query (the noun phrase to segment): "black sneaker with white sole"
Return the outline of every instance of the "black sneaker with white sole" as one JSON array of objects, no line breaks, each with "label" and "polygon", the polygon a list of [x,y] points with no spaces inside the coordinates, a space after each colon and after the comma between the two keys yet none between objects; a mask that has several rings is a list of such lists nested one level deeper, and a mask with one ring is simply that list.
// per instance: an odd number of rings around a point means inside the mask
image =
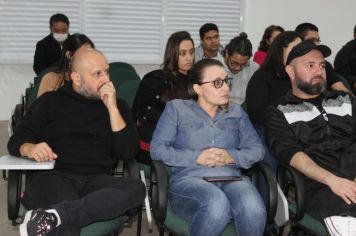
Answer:
[{"label": "black sneaker with white sole", "polygon": [[50,213],[48,212],[43,209],[39,209],[35,210],[27,211],[23,222],[20,226],[20,235],[23,236],[44,236],[55,229],[57,225],[57,218],[54,213]]}]

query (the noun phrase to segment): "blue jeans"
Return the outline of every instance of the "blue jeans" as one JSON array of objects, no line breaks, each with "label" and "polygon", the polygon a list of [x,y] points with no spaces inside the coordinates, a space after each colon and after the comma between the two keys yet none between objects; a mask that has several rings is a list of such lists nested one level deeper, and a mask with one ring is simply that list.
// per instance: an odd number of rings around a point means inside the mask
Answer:
[{"label": "blue jeans", "polygon": [[242,181],[210,183],[199,177],[187,177],[171,181],[169,189],[169,201],[172,208],[175,213],[190,223],[189,235],[196,236],[211,236],[220,235],[224,230],[227,224],[233,219],[236,230],[240,236],[256,236],[263,235],[266,222],[266,210],[262,199],[258,191],[246,176]]}]

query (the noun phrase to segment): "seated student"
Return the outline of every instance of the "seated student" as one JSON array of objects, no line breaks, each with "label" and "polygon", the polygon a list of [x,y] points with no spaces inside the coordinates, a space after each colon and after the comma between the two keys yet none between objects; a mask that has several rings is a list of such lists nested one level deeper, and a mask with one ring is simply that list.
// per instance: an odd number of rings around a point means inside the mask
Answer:
[{"label": "seated student", "polygon": [[223,47],[220,43],[220,39],[219,30],[217,25],[213,23],[206,23],[199,29],[200,41],[200,45],[195,48],[195,61],[198,61],[202,59],[207,59],[209,58],[214,59],[221,60],[223,53]]},{"label": "seated student", "polygon": [[281,101],[269,108],[267,116],[267,136],[269,144],[281,163],[292,166],[306,176],[306,185],[305,208],[308,213],[320,221],[324,221],[331,235],[356,235],[356,138],[356,131],[355,127],[356,121],[356,104],[351,95],[343,92],[326,90],[326,82],[325,57],[331,54],[331,50],[322,44],[318,46],[309,41],[304,41],[292,49],[288,56],[286,70],[291,82],[292,88]]},{"label": "seated student", "polygon": [[[314,24],[306,22],[298,25],[295,30],[298,33],[302,36],[303,40],[309,40],[313,42],[314,44],[319,45],[321,41],[320,39],[319,32],[318,28]],[[338,90],[350,93],[352,92],[348,89],[346,87],[340,80],[334,69],[331,64],[327,60],[326,62],[326,69],[328,84],[331,84],[331,88],[335,90]]]},{"label": "seated student", "polygon": [[62,45],[68,36],[70,22],[67,16],[60,13],[58,13],[51,16],[49,23],[50,27],[50,34],[41,40],[37,42],[34,56],[34,60],[33,69],[37,75],[43,70],[49,67],[57,65],[62,55]]},{"label": "seated student", "polygon": [[258,64],[250,61],[252,54],[252,45],[246,33],[242,33],[237,37],[233,38],[225,47],[224,52],[224,56],[221,61],[224,65],[229,77],[232,77],[230,96],[230,102],[238,104],[242,104],[245,100],[246,89],[249,81],[254,72],[259,68]]},{"label": "seated student", "polygon": [[147,74],[142,80],[136,94],[132,109],[141,141],[141,149],[137,158],[138,161],[146,164],[150,164],[151,160],[149,153],[149,144],[151,140],[154,129],[160,116],[163,111],[167,101],[177,98],[187,98],[188,94],[187,92],[188,82],[188,74],[194,62],[194,43],[189,33],[185,31],[174,32],[169,38],[165,50],[164,59],[160,70],[153,71]]},{"label": "seated student", "polygon": [[243,175],[241,181],[231,180],[227,182],[209,182],[204,177],[220,176],[228,179],[234,176],[241,176],[241,168],[249,168],[263,158],[264,149],[257,135],[246,114],[238,104],[229,104],[229,87],[231,80],[228,76],[221,62],[213,59],[203,59],[195,64],[191,70],[189,90],[190,94],[194,99],[188,100],[179,99],[168,102],[155,130],[151,144],[151,155],[153,159],[162,161],[167,165],[173,167],[173,174],[170,178],[168,198],[170,205],[175,213],[190,223],[189,235],[200,236],[210,235],[215,236],[220,235],[228,223],[233,220],[239,235],[250,236],[262,236],[264,231],[266,222],[266,211],[264,203],[258,191],[248,178]]},{"label": "seated student", "polygon": [[8,150],[11,155],[24,156],[39,162],[44,161],[56,160],[54,170],[29,173],[27,186],[22,201],[26,208],[31,210],[26,213],[24,221],[20,226],[20,235],[45,235],[53,233],[57,235],[80,235],[80,228],[94,222],[107,220],[120,216],[128,210],[140,205],[144,199],[146,191],[144,185],[138,180],[130,178],[115,178],[110,174],[114,163],[119,159],[129,159],[134,157],[138,150],[138,139],[131,117],[131,112],[128,106],[124,101],[116,99],[115,89],[107,74],[109,66],[106,59],[102,53],[94,49],[79,50],[73,57],[70,76],[71,82],[66,84],[56,91],[46,93],[35,101],[8,143]]},{"label": "seated student", "polygon": [[268,50],[270,46],[274,40],[280,33],[284,32],[284,30],[281,26],[271,25],[270,26],[266,28],[263,35],[258,48],[258,51],[256,51],[253,57],[253,61],[260,65],[261,65],[264,63],[267,53]]},{"label": "seated student", "polygon": [[54,72],[50,72],[45,75],[42,79],[39,88],[38,92],[37,97],[41,96],[43,93],[56,90],[70,80],[70,63],[71,59],[76,51],[82,49],[89,48],[93,48],[95,47],[93,43],[86,35],[82,34],[73,34],[68,37],[63,44],[63,54],[61,58],[58,66]]},{"label": "seated student", "polygon": [[350,41],[344,46],[340,50],[336,55],[334,63],[335,71],[346,78],[349,82],[354,92],[355,95],[356,93],[356,26],[355,24],[354,31],[354,39]]}]

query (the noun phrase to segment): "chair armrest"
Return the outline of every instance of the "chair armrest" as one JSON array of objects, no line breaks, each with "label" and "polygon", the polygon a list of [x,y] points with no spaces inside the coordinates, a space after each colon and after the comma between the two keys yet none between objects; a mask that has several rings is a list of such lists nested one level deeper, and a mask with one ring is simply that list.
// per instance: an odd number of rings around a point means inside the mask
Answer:
[{"label": "chair armrest", "polygon": [[162,162],[153,160],[151,164],[150,187],[149,194],[151,198],[152,206],[152,210],[156,220],[159,226],[163,226],[166,217],[167,205],[167,199],[168,181],[168,177],[166,168]]},{"label": "chair armrest", "polygon": [[263,174],[262,175],[267,185],[268,192],[267,213],[267,218],[268,222],[273,222],[276,214],[277,208],[278,195],[277,184],[277,180],[275,175],[271,167],[266,163],[262,161],[254,164],[251,169],[251,178],[253,183],[256,184],[258,180],[259,174]]},{"label": "chair armrest", "polygon": [[18,218],[18,214],[20,205],[21,192],[22,178],[22,171],[20,170],[9,170],[8,175],[7,199],[8,217],[8,219],[12,221],[13,225],[16,225],[16,219]]},{"label": "chair armrest", "polygon": [[305,207],[305,202],[304,198],[305,192],[305,187],[304,178],[302,174],[294,168],[289,166],[279,165],[278,164],[277,171],[277,177],[281,187],[285,195],[288,196],[289,189],[290,185],[295,187],[295,196],[296,210],[295,214],[291,215],[290,218],[295,222],[299,221],[300,220],[304,217]]},{"label": "chair armrest", "polygon": [[128,159],[130,160],[125,160],[123,163],[123,167],[124,177],[129,177],[129,176],[136,179],[140,179],[139,174],[139,170],[137,162],[135,159]]}]

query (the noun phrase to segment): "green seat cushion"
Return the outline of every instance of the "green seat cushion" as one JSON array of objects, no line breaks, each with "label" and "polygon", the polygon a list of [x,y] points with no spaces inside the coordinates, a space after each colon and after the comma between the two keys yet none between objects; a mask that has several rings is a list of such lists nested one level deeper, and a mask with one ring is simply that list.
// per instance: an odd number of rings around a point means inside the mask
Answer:
[{"label": "green seat cushion", "polygon": [[[300,226],[301,227],[315,235],[322,236],[327,235],[326,229],[324,224],[311,216],[307,214],[304,214],[304,217],[298,223]],[[289,204],[289,210],[294,213],[296,212],[296,205],[294,204]]]},{"label": "green seat cushion", "polygon": [[82,228],[81,231],[81,236],[93,236],[108,235],[116,231],[120,228],[122,227],[124,221],[124,217],[118,217],[111,220],[100,222],[96,222]]},{"label": "green seat cushion", "polygon": [[[166,227],[167,228],[171,231],[177,234],[184,235],[188,235],[189,228],[189,224],[182,218],[178,216],[174,213],[170,207],[167,207],[166,218],[164,223]],[[230,222],[225,229],[221,235],[222,236],[233,236],[237,235],[235,231],[234,225]]]}]

